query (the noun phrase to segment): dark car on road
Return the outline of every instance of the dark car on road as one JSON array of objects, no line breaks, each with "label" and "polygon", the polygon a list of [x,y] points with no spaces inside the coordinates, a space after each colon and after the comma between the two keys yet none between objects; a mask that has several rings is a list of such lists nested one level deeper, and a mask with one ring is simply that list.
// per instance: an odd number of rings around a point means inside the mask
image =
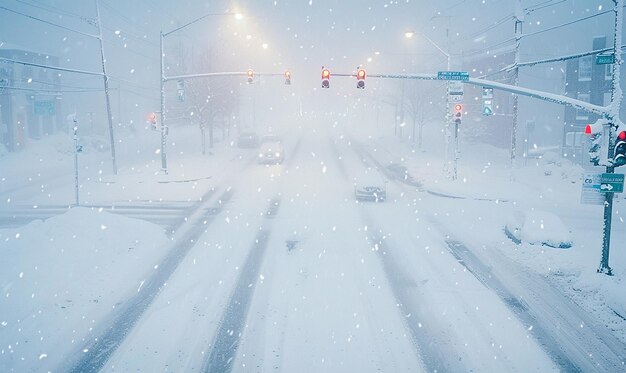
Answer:
[{"label": "dark car on road", "polygon": [[242,132],[239,136],[237,140],[237,146],[240,148],[255,148],[259,146],[259,139],[257,134],[253,132]]}]

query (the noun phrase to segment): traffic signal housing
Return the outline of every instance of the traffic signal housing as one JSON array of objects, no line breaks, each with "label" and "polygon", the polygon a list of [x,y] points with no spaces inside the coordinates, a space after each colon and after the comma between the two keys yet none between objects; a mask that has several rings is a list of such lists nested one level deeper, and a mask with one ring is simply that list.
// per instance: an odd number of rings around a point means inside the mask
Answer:
[{"label": "traffic signal housing", "polygon": [[365,83],[366,73],[364,69],[360,68],[357,71],[356,77],[357,79],[357,88],[360,89],[365,89]]},{"label": "traffic signal housing", "polygon": [[330,77],[330,70],[326,68],[323,68],[322,71],[322,88],[329,88],[330,86],[330,81],[329,83]]},{"label": "traffic signal housing", "polygon": [[614,152],[613,166],[618,167],[622,166],[626,164],[626,131],[621,131],[618,135],[616,141]]},{"label": "traffic signal housing", "polygon": [[463,106],[460,104],[455,104],[454,107],[454,123],[458,125],[460,125],[462,120],[462,114]]},{"label": "traffic signal housing", "polygon": [[249,84],[253,83],[253,79],[254,73],[252,69],[248,69],[247,72],[247,80],[248,84]]},{"label": "traffic signal housing", "polygon": [[284,74],[285,78],[285,85],[290,85],[291,83],[291,73],[288,69]]}]

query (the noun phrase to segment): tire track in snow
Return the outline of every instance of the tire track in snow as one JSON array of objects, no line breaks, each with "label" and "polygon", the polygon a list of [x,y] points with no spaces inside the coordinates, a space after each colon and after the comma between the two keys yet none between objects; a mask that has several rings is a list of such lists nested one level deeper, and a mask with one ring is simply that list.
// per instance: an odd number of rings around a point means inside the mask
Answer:
[{"label": "tire track in snow", "polygon": [[[412,338],[418,355],[421,359],[427,371],[432,372],[460,372],[468,370],[460,361],[450,358],[457,355],[450,347],[443,348],[442,344],[437,343],[438,338],[429,327],[427,322],[423,324],[418,320],[428,320],[428,311],[419,306],[420,302],[416,300],[415,296],[419,289],[414,279],[414,275],[407,272],[399,265],[400,261],[395,257],[394,248],[385,243],[384,239],[375,234],[367,236],[383,266],[385,276],[390,285],[391,290],[396,301],[398,310]],[[367,218],[368,231],[381,232]]]},{"label": "tire track in snow", "polygon": [[[201,372],[217,373],[230,372],[233,367],[240,341],[243,335],[249,310],[259,277],[259,273],[271,233],[270,229],[261,227],[260,231],[258,232],[242,267],[240,276],[229,301],[224,310],[208,355],[207,359],[203,362]],[[265,219],[273,219],[277,215],[280,205],[280,197],[273,197],[264,215]]]},{"label": "tire track in snow", "polygon": [[[385,243],[382,237],[368,234],[368,238],[382,264],[383,272],[392,292],[396,307],[404,325],[410,334],[416,354],[421,360],[426,370],[431,372],[466,371],[466,367],[449,357],[455,356],[454,352],[447,348],[443,348],[435,342],[437,338],[429,329],[427,325],[422,325],[418,320],[427,318],[423,315],[428,311],[414,307],[415,301],[415,295],[418,290],[418,286],[413,275],[407,272],[399,265],[400,261],[394,255],[394,250]],[[355,147],[349,146],[357,155],[365,163],[365,153],[360,145],[351,140],[352,145],[357,144]],[[369,231],[381,232],[372,222],[370,216],[362,216]],[[345,169],[342,160],[338,157],[334,157],[340,169]],[[340,154],[331,139],[331,146],[336,154]],[[379,170],[383,168],[381,164],[373,160]],[[385,174],[392,181],[397,181],[393,176]]]},{"label": "tire track in snow", "polygon": [[[77,353],[79,357],[66,369],[59,369],[64,371],[80,373],[85,372],[97,372],[101,370],[112,355],[130,332],[134,326],[157,296],[161,289],[192,247],[196,244],[197,239],[222,211],[223,207],[233,196],[234,190],[229,188],[220,196],[216,205],[206,208],[203,213],[193,220],[197,222],[193,227],[179,238],[177,243],[169,250],[169,254],[164,258],[150,278],[144,281],[135,295],[125,301],[118,310],[105,321],[101,327],[103,331]],[[197,211],[204,204],[203,202],[192,208]]]},{"label": "tire track in snow", "polygon": [[[441,223],[430,218],[431,223],[446,237],[447,248],[457,260],[462,265],[486,287],[498,295],[505,304],[528,329],[541,347],[561,370],[568,372],[597,371],[615,372],[625,370],[626,347],[605,328],[589,317],[586,312],[570,300],[539,275],[520,270],[509,264],[506,269],[522,284],[522,291],[526,296],[515,296],[512,290],[464,244],[445,231]],[[505,258],[500,257],[498,262],[502,263]]]},{"label": "tire track in snow", "polygon": [[[585,311],[575,304],[541,277],[521,271],[517,265],[507,262],[507,271],[516,271],[514,278],[523,279],[519,286],[529,294],[521,300],[514,296],[512,291],[477,257],[461,242],[455,239],[445,230],[440,222],[435,221],[431,217],[430,222],[447,238],[445,241],[451,254],[488,289],[497,295],[502,301],[525,326],[532,327],[531,333],[538,344],[558,367],[566,372],[591,371],[601,371],[612,372],[623,371],[626,364],[626,346],[611,334],[604,326],[600,325],[588,316]],[[356,145],[354,149],[363,161],[368,160],[378,166],[381,173],[392,181],[403,182],[389,174],[375,158],[365,150],[362,144],[352,141]],[[507,259],[502,257],[500,263]]]}]

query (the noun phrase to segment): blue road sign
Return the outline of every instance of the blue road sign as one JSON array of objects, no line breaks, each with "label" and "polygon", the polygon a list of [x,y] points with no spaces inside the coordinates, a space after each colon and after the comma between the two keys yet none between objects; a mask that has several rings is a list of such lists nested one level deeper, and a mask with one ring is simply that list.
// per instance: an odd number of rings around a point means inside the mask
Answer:
[{"label": "blue road sign", "polygon": [[439,71],[437,75],[437,79],[440,80],[459,80],[464,81],[469,80],[469,72],[453,71]]}]

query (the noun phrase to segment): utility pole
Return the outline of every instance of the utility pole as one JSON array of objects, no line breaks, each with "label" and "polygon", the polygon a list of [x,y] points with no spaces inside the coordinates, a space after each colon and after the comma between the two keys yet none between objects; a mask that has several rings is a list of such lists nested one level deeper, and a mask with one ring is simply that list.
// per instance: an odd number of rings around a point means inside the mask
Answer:
[{"label": "utility pole", "polygon": [[[514,86],[519,86],[519,74],[520,52],[520,42],[522,35],[522,25],[524,21],[524,15],[521,3],[521,0],[517,0],[516,4],[514,21],[515,19],[515,45],[514,68]],[[510,153],[511,161],[511,178],[514,179],[514,173],[516,153],[516,137],[518,118],[518,103],[519,97],[517,94],[513,94],[513,116],[511,136],[511,149]]]},{"label": "utility pole", "polygon": [[110,100],[109,87],[108,81],[109,79],[106,72],[106,61],[104,53],[103,42],[103,38],[99,8],[99,1],[95,0],[96,4],[97,20],[99,35],[98,39],[100,44],[101,58],[105,92],[108,124],[109,126],[110,141],[112,161],[113,173],[117,176],[117,168],[115,150],[115,142],[114,137],[112,117]]},{"label": "utility pole", "polygon": [[[619,110],[622,99],[622,91],[619,84],[620,68],[622,61],[621,53],[622,35],[622,23],[624,0],[613,0],[615,13],[614,36],[613,51],[614,57],[614,61],[612,65],[612,85],[610,109],[610,114],[606,115],[609,123],[608,154],[606,172],[608,174],[614,173],[613,161],[614,157],[615,137],[618,124],[615,122],[619,120]],[[612,270],[609,265],[609,258],[610,238],[612,219],[612,208],[614,193],[605,193],[605,198],[603,220],[603,241],[601,262],[597,272],[612,275]]]},{"label": "utility pole", "polygon": [[166,142],[166,128],[165,119],[164,96],[164,84],[165,80],[164,69],[164,54],[163,43],[164,35],[162,31],[160,31],[160,105],[161,139],[161,152],[162,170],[166,175],[167,173]]},{"label": "utility pole", "polygon": [[81,150],[78,143],[78,124],[76,116],[74,114],[73,121],[73,125],[74,123],[73,129],[74,151],[74,155],[75,177],[75,200],[76,206],[80,206],[79,199],[79,177],[78,158],[78,154]]}]

